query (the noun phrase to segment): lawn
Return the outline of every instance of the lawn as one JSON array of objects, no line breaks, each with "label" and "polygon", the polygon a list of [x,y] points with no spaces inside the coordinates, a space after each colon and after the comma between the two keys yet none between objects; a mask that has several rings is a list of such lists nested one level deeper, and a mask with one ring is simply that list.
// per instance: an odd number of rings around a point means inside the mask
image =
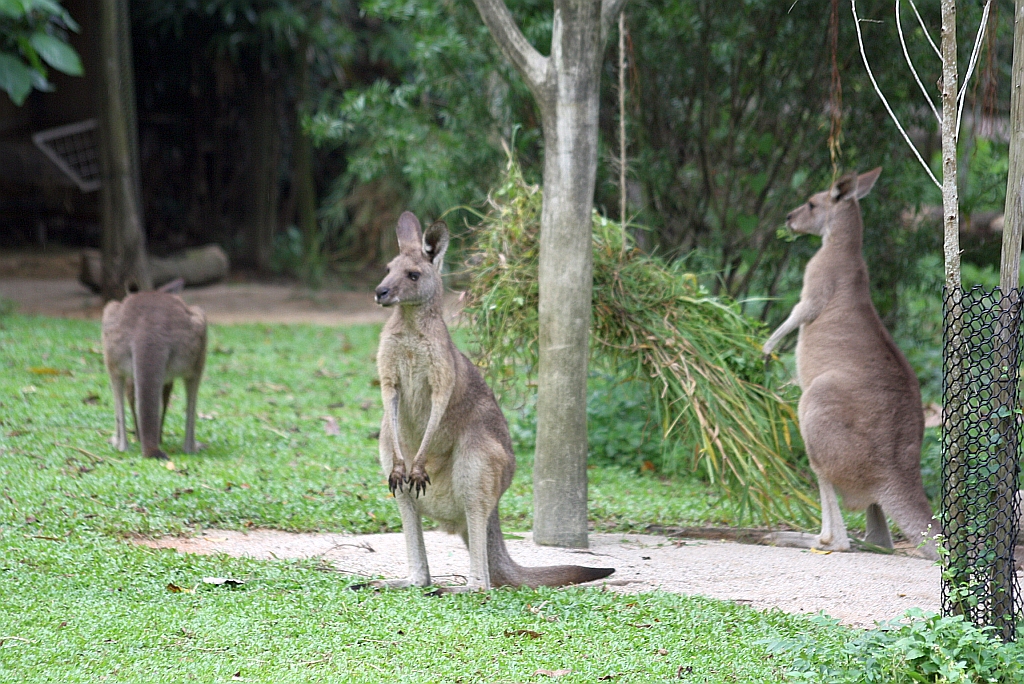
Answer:
[{"label": "lawn", "polygon": [[[723,602],[661,594],[623,596],[596,590],[509,590],[436,598],[417,591],[377,593],[347,589],[351,579],[315,562],[275,562],[189,556],[137,547],[128,541],[134,535],[191,534],[205,527],[372,532],[400,530],[398,516],[376,461],[376,435],[381,413],[373,359],[379,328],[245,325],[211,328],[206,376],[200,392],[197,439],[207,445],[198,455],[182,455],[182,389],[169,409],[164,444],[171,463],[143,460],[134,441],[126,454],[109,447],[114,412],[100,350],[98,323],[9,315],[0,320],[0,681],[290,681],[515,682],[544,680],[537,670],[572,669],[559,682],[676,680],[719,682],[784,681],[785,655],[769,653],[761,641],[810,634],[824,646],[844,640],[845,630],[814,625],[807,618],[757,611]],[[627,468],[601,466],[590,468],[591,520],[597,530],[637,531],[652,523],[671,525],[736,523],[736,512],[697,479],[669,479]],[[530,528],[529,454],[520,453],[520,471],[501,504],[506,531]],[[206,576],[243,578],[239,587],[204,585]]]}]

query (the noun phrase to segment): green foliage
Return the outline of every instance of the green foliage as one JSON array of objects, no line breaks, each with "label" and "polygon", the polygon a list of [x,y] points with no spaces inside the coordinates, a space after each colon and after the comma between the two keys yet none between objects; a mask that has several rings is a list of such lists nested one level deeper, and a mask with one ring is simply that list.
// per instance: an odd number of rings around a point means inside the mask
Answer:
[{"label": "green foliage", "polygon": [[[710,296],[690,273],[643,254],[622,227],[594,213],[593,230],[593,352],[596,360],[619,376],[645,382],[662,434],[674,444],[662,460],[669,473],[698,468],[751,517],[760,522],[808,525],[814,520],[816,503],[809,493],[809,478],[793,442],[798,436],[791,402],[771,389],[758,344],[765,330],[742,314],[732,302]],[[489,200],[491,209],[473,235],[478,252],[470,257],[468,298],[465,311],[472,321],[482,365],[494,381],[503,382],[534,371],[537,357],[537,264],[541,190],[526,183],[515,160],[509,162],[506,178]]]},{"label": "green foliage", "polygon": [[[590,375],[588,386],[587,411],[588,439],[588,463],[592,464],[623,467],[633,471],[651,470],[652,466],[660,465],[667,445],[662,442],[660,424],[648,409],[649,391],[645,384],[606,373],[594,371]],[[532,454],[536,441],[536,395],[531,393],[524,398],[523,406],[512,412],[509,418],[511,434],[517,450]]]},{"label": "green foliage", "polygon": [[[440,0],[412,3],[401,0],[371,0],[361,5],[369,18],[384,24],[368,47],[374,58],[386,62],[391,68],[369,87],[349,89],[335,101],[326,102],[311,122],[311,133],[321,142],[344,146],[349,165],[323,206],[326,219],[341,227],[351,219],[345,200],[355,186],[384,178],[400,183],[406,192],[406,206],[422,215],[438,216],[452,207],[481,200],[501,170],[501,140],[514,141],[520,153],[533,160],[538,159],[539,116],[524,85],[500,53],[471,3],[451,3]],[[526,2],[510,2],[510,6],[531,39],[550,40],[550,11]],[[523,132],[513,136],[513,128],[523,122]]]},{"label": "green foliage", "polygon": [[[1005,684],[1024,681],[1024,652],[1018,644],[1004,644],[993,635],[991,628],[980,629],[960,616],[942,617],[913,609],[908,611],[904,622],[894,621],[850,638],[837,654],[834,647],[825,647],[806,636],[796,640],[778,640],[769,645],[769,651],[793,657],[796,662],[789,673],[789,681],[820,682],[830,684],[912,684],[919,683],[942,684]],[[817,621],[825,629],[833,628],[838,622],[821,616]]]},{"label": "green foliage", "polygon": [[49,92],[55,88],[48,79],[48,67],[73,76],[83,75],[82,63],[77,53],[68,42],[68,32],[79,32],[79,26],[57,0],[0,0],[0,90],[4,90],[15,104],[21,105],[33,89]]}]

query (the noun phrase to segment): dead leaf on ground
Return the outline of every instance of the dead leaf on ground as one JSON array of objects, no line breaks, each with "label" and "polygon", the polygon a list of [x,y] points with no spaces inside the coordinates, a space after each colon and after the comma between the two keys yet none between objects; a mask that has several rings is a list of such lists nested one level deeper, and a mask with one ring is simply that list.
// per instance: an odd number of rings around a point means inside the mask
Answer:
[{"label": "dead leaf on ground", "polygon": [[539,669],[534,672],[534,676],[539,675],[545,676],[553,678],[559,678],[569,674],[573,671],[570,669],[561,669],[555,670]]},{"label": "dead leaf on ground", "polygon": [[173,471],[177,468],[176,467],[173,461],[169,460],[165,462],[165,468],[169,470],[169,471]]},{"label": "dead leaf on ground", "polygon": [[533,639],[539,639],[543,634],[529,629],[518,629],[514,630],[506,630],[503,635],[507,637],[520,636],[527,636]]},{"label": "dead leaf on ground", "polygon": [[245,584],[244,580],[233,578],[209,577],[202,578],[202,583],[220,586],[224,585],[229,586],[240,586]]},{"label": "dead leaf on ground", "polygon": [[240,671],[239,671],[232,675],[231,679],[234,681],[244,681]]},{"label": "dead leaf on ground", "polygon": [[38,375],[52,376],[67,375],[71,375],[70,371],[46,366],[28,367],[29,372]]},{"label": "dead leaf on ground", "polygon": [[219,415],[215,412],[206,413],[198,412],[198,418],[202,420],[215,420]]},{"label": "dead leaf on ground", "polygon": [[331,436],[340,436],[340,428],[336,419],[332,416],[325,416],[321,418],[325,423],[324,427],[326,435]]},{"label": "dead leaf on ground", "polygon": [[374,405],[373,401],[367,400],[369,401],[365,401],[360,405],[361,410],[366,411],[370,410]]},{"label": "dead leaf on ground", "polygon": [[100,399],[99,394],[90,394],[82,399],[82,403],[92,405],[98,404]]},{"label": "dead leaf on ground", "polygon": [[195,589],[183,587],[171,582],[166,585],[166,589],[172,593],[184,593],[191,594],[195,593]]},{"label": "dead leaf on ground", "polygon": [[813,554],[820,555],[828,555],[833,552],[829,550],[824,550],[813,547],[808,550]]},{"label": "dead leaf on ground", "polygon": [[626,673],[616,672],[612,673],[596,678],[600,681],[609,681],[614,679]]},{"label": "dead leaf on ground", "polygon": [[345,404],[345,403],[340,401],[328,405],[327,408],[332,409],[344,408]]}]

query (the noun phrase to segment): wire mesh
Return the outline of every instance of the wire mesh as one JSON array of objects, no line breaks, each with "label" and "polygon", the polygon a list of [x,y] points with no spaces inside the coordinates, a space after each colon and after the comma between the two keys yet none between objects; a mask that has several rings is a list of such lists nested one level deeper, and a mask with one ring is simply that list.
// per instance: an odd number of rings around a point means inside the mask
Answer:
[{"label": "wire mesh", "polygon": [[1005,640],[1014,640],[1022,606],[1014,556],[1019,516],[1017,497],[1021,424],[1019,385],[1021,292],[986,291],[976,287],[970,291],[948,290],[944,293],[942,476],[941,521],[943,538],[942,601],[944,615],[961,614],[979,626],[992,625]]},{"label": "wire mesh", "polygon": [[84,192],[91,192],[99,189],[101,185],[101,170],[98,143],[97,123],[94,118],[84,121],[38,132],[32,136],[33,143],[64,172]]}]

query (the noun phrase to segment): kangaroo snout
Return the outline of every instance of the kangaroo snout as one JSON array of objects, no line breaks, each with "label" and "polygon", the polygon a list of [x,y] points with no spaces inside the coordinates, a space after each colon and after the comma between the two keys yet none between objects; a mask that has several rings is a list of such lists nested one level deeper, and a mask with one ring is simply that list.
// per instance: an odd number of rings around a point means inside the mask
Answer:
[{"label": "kangaroo snout", "polygon": [[386,307],[395,303],[395,299],[392,295],[392,288],[381,285],[376,288],[375,293],[375,301],[379,304]]}]

